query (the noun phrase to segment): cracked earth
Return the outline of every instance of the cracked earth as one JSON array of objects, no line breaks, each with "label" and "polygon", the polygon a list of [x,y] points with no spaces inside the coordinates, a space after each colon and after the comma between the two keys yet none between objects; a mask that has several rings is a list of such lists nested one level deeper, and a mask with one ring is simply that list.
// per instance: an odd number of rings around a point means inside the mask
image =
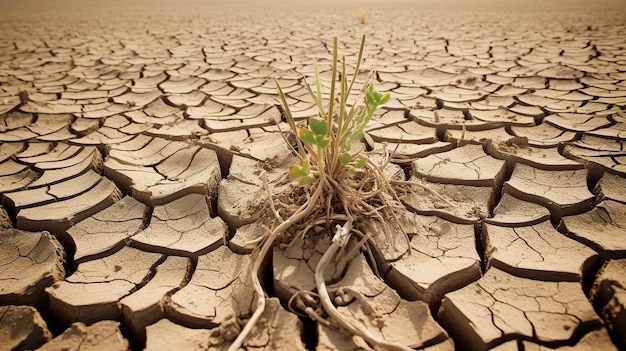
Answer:
[{"label": "cracked earth", "polygon": [[[276,195],[289,185],[282,176],[292,160],[279,132],[286,129],[273,78],[278,80],[298,122],[318,114],[304,84],[314,80],[314,59],[320,65],[323,88],[330,87],[330,41],[337,36],[348,65],[354,65],[361,35],[367,34],[363,65],[356,86],[374,69],[377,90],[391,93],[392,99],[378,111],[367,131],[375,143],[368,151],[375,161],[395,149],[385,173],[401,187],[403,228],[410,241],[384,242],[380,227],[371,230],[380,251],[365,251],[329,274],[328,290],[339,313],[380,337],[420,351],[626,350],[626,23],[626,7],[622,2],[458,1],[337,2],[169,1],[29,1],[0,1],[0,350],[226,350],[252,313],[255,299],[248,268],[254,240],[267,233],[260,223],[269,200],[261,174]],[[269,297],[265,311],[242,347],[247,350],[365,350],[363,341],[325,323],[300,316],[292,305],[311,303],[297,292],[315,289],[314,269],[330,242],[306,237],[276,248],[263,269],[262,280]]]}]

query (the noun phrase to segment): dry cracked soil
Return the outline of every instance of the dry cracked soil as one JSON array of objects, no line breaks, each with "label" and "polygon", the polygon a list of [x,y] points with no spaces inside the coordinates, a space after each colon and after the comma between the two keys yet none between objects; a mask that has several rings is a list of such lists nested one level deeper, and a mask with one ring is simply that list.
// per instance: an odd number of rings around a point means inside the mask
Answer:
[{"label": "dry cracked soil", "polygon": [[[272,167],[288,159],[289,152],[277,128],[287,129],[272,78],[278,79],[298,122],[317,115],[316,106],[304,86],[314,78],[313,61],[319,62],[323,88],[329,88],[331,37],[339,37],[339,52],[353,66],[361,35],[368,35],[357,86],[372,69],[378,91],[391,93],[392,99],[378,111],[367,131],[375,143],[369,151],[374,159],[396,149],[386,174],[400,173],[410,190],[401,195],[409,242],[388,243],[371,231],[381,251],[360,253],[328,284],[339,313],[373,333],[416,350],[518,350],[626,350],[626,20],[624,1],[407,1],[167,1],[4,1],[0,6],[0,350],[225,350],[255,308],[249,273],[253,240],[267,231],[260,224],[269,199],[260,175],[265,170],[271,188],[281,189],[282,170]],[[328,324],[290,312],[290,299],[301,290],[314,290],[313,271],[329,241],[307,237],[288,247],[278,245],[261,272],[269,300],[261,318],[242,347],[246,350],[365,350],[367,345]]]}]

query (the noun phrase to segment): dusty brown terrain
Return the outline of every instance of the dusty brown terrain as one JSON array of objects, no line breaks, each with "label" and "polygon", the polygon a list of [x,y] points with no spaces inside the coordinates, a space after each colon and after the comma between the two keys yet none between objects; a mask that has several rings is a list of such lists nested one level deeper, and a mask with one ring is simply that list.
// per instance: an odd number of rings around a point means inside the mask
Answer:
[{"label": "dusty brown terrain", "polygon": [[[268,198],[259,174],[266,169],[271,186],[279,185],[282,174],[277,167],[289,153],[275,125],[284,122],[272,77],[277,77],[299,121],[317,114],[303,83],[313,77],[313,61],[317,59],[327,84],[330,65],[329,43],[334,35],[351,66],[362,34],[367,34],[363,73],[376,69],[377,89],[393,94],[368,131],[376,143],[372,156],[399,146],[387,173],[404,168],[407,181],[427,186],[438,194],[415,187],[401,198],[414,225],[406,230],[411,242],[377,243],[382,251],[356,256],[342,275],[328,283],[340,313],[356,320],[375,334],[417,350],[626,350],[626,5],[621,1],[475,1],[265,1],[106,1],[0,1],[0,350],[226,350],[253,309],[253,294],[246,268],[251,258],[251,240],[266,232],[258,223]],[[265,289],[271,297],[262,318],[243,347],[247,350],[361,350],[364,345],[333,327],[291,314],[289,300],[300,290],[314,290],[313,269],[330,242],[306,237],[291,247],[278,246],[264,270]],[[365,14],[366,23],[359,24],[358,13]]]}]

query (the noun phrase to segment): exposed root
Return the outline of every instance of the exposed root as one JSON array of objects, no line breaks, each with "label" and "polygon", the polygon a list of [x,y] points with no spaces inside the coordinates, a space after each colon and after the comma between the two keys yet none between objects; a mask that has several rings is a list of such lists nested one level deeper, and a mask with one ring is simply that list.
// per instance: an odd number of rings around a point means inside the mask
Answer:
[{"label": "exposed root", "polygon": [[[361,238],[357,244],[351,249],[347,252],[345,252],[339,256],[336,262],[336,266],[335,273],[332,278],[334,280],[339,280],[340,276],[345,270],[348,265],[351,261],[356,255],[358,251],[366,244],[367,240],[371,239],[371,235],[363,235],[359,230],[354,230],[354,234],[355,233],[361,234]],[[345,250],[345,247],[341,248]]]},{"label": "exposed root", "polygon": [[[256,254],[251,271],[252,283],[257,297],[254,312],[238,336],[229,347],[229,351],[238,350],[261,316],[265,307],[265,294],[259,278],[260,268],[276,242],[283,239],[293,244],[296,238],[303,236],[315,226],[328,225],[339,221],[344,223],[337,232],[335,239],[324,256],[328,260],[336,255],[336,250],[343,249],[349,237],[353,234],[359,235],[360,239],[356,247],[350,250],[338,264],[342,267],[348,266],[349,260],[370,238],[370,234],[365,234],[366,224],[372,221],[385,222],[395,218],[393,210],[400,207],[398,198],[393,189],[382,175],[382,170],[371,163],[359,175],[344,174],[336,180],[323,177],[310,189],[314,192],[309,196],[306,191],[306,201],[284,221],[278,213],[280,209],[289,212],[284,203],[278,202],[276,207],[273,197],[270,197],[270,207],[278,224],[264,240]],[[339,326],[354,334],[364,338],[368,343],[392,350],[406,350],[372,335],[362,335],[363,331],[346,321],[332,315],[329,309],[334,309],[324,285],[319,292],[323,310],[311,307],[320,304],[316,301],[305,301],[297,308],[308,317],[322,323],[332,325],[337,320]],[[351,213],[358,213],[359,228],[352,228],[355,219]],[[316,269],[316,281],[322,279],[320,269],[325,263]],[[300,293],[298,298],[310,299],[312,294]],[[322,318],[326,313],[332,317],[330,322]],[[288,228],[292,236],[288,238],[283,238]],[[263,179],[266,191],[270,191],[269,184]],[[389,232],[385,236],[392,236]],[[326,304],[323,299],[328,299]],[[385,227],[381,226],[386,233]]]},{"label": "exposed root", "polygon": [[332,302],[326,287],[325,279],[323,273],[325,269],[340,248],[344,246],[351,234],[349,229],[353,224],[350,222],[346,222],[343,227],[339,227],[331,245],[324,254],[317,265],[315,272],[315,280],[319,296],[324,309],[332,319],[336,322],[343,328],[354,335],[362,338],[367,344],[373,348],[383,348],[392,351],[412,351],[412,349],[402,344],[385,340],[371,333],[365,328],[355,326],[347,319],[339,313]]},{"label": "exposed root", "polygon": [[253,286],[255,290],[257,298],[257,302],[255,310],[253,314],[246,324],[237,338],[229,347],[227,351],[237,351],[243,344],[243,342],[259,319],[264,311],[265,307],[265,294],[259,279],[259,274],[261,265],[265,260],[269,251],[273,246],[277,238],[281,235],[290,227],[308,215],[316,205],[322,191],[322,187],[317,187],[312,197],[290,217],[279,225],[274,230],[263,244],[259,250],[258,255],[253,264],[251,277]]},{"label": "exposed root", "polygon": [[291,312],[300,316],[307,316],[307,313],[304,313],[306,309],[312,306],[317,305],[319,299],[318,295],[312,292],[303,290],[299,290],[291,296],[287,304],[287,307]]},{"label": "exposed root", "polygon": [[274,202],[272,198],[272,194],[271,189],[269,183],[267,179],[267,174],[265,170],[264,169],[260,175],[264,188],[266,191],[269,200],[269,204],[272,212],[277,220],[282,223],[284,221],[275,207]]}]

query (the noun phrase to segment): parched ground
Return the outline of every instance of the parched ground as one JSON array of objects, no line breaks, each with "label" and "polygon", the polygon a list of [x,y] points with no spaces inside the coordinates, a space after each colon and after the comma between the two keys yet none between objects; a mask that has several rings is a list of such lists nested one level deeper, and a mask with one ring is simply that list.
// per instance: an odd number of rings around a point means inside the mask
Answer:
[{"label": "parched ground", "polygon": [[[289,154],[275,124],[285,125],[272,78],[277,77],[298,121],[317,115],[303,83],[312,79],[316,59],[328,87],[332,36],[337,36],[348,65],[353,65],[361,36],[367,34],[361,81],[373,69],[378,90],[392,94],[368,131],[374,140],[373,155],[397,148],[393,161],[404,168],[407,182],[426,185],[440,196],[415,186],[401,198],[413,225],[405,230],[411,240],[369,255],[359,255],[330,287],[339,311],[383,337],[420,350],[626,350],[626,4],[622,1],[377,1],[109,1],[55,1],[0,1],[0,346],[0,350],[223,350],[251,312],[253,295],[246,269],[251,253],[250,240],[265,232],[258,222],[268,198],[259,175],[264,168],[272,185],[281,178],[270,169]],[[314,289],[313,270],[328,242],[303,239],[304,250],[278,247],[264,271],[265,287],[272,299],[244,347],[248,350],[360,350],[363,345],[332,328],[289,312],[289,300],[298,289]]]}]

